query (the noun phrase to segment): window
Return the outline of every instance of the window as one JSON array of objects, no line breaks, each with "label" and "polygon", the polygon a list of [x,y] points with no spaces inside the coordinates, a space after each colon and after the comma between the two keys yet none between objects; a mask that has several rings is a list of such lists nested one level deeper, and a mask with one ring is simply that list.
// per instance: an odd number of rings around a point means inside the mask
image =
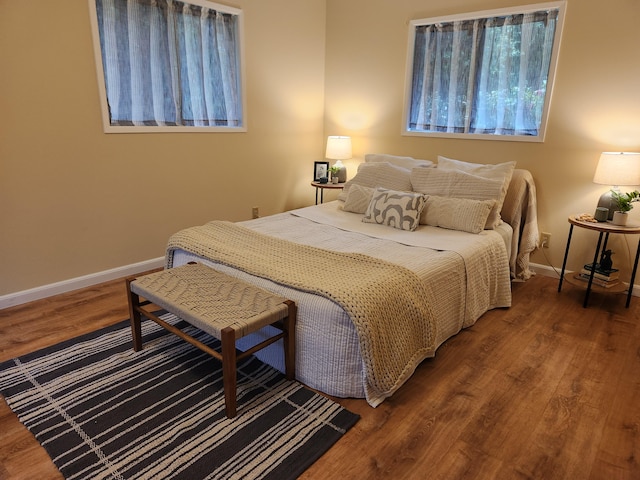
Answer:
[{"label": "window", "polygon": [[405,134],[534,141],[543,141],[560,39],[564,2],[551,3],[438,18],[412,21],[410,29],[407,84],[405,106]]},{"label": "window", "polygon": [[106,132],[211,131],[244,131],[244,111],[241,51],[242,15],[240,10],[201,0],[191,0],[187,3],[175,0],[88,0],[91,8],[99,86],[102,99],[103,117]]}]

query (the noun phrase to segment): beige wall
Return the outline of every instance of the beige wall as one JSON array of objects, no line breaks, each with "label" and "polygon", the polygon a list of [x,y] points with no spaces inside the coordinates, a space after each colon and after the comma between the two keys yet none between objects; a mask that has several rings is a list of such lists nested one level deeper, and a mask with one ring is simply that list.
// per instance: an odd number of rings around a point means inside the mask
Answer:
[{"label": "beige wall", "polygon": [[[484,0],[406,0],[393,2],[386,0],[327,0],[327,43],[325,125],[327,133],[353,136],[354,155],[361,157],[366,153],[393,153],[435,160],[438,155],[484,163],[495,163],[516,160],[518,167],[531,170],[538,188],[539,223],[541,230],[552,233],[550,250],[544,250],[553,266],[561,267],[568,227],[567,215],[584,212],[593,213],[599,196],[607,188],[591,183],[600,152],[611,150],[640,151],[640,58],[637,53],[640,42],[640,3],[627,0],[613,0],[604,4],[597,0],[569,0],[546,139],[545,143],[532,143],[422,138],[401,136],[408,20],[523,4],[528,2]],[[592,259],[598,234],[581,230],[575,232],[569,266],[576,268]],[[627,243],[621,237],[611,238],[615,266],[628,266]],[[539,252],[532,257],[535,262],[546,265],[548,260]],[[629,246],[634,253],[638,237],[629,237]],[[634,218],[640,224],[640,207],[635,207]]]},{"label": "beige wall", "polygon": [[264,215],[313,203],[313,190],[309,184],[314,160],[322,158],[323,134],[325,35],[325,0],[271,0],[267,1],[235,0],[229,3],[245,12],[245,36],[248,133],[238,134],[104,134],[102,129],[87,0],[66,0],[61,2],[0,0],[0,296],[162,256],[168,236],[177,230],[214,219],[241,220],[250,218],[253,205]]},{"label": "beige wall", "polygon": [[[244,9],[249,132],[245,134],[167,134],[103,135],[86,1],[0,1],[0,293],[6,294],[162,256],[167,237],[180,228],[216,219],[240,220],[250,218],[251,207],[258,204],[263,215],[313,203],[313,192],[308,183],[313,160],[322,159],[325,135],[352,135],[356,158],[370,152],[405,154],[434,160],[438,154],[471,161],[496,163],[516,159],[519,167],[531,170],[537,183],[540,228],[552,233],[551,248],[546,252],[553,266],[561,266],[569,213],[592,212],[603,188],[590,182],[601,150],[640,151],[640,61],[636,52],[640,41],[640,3],[627,0],[611,0],[604,5],[596,0],[569,1],[546,142],[541,144],[510,142],[418,138],[400,136],[408,23],[410,19],[515,5],[526,2],[473,0],[237,0],[228,4]],[[580,230],[575,236],[572,265],[578,266],[591,255],[593,236]],[[614,262],[627,263],[626,244],[616,239]],[[547,259],[538,253],[533,260],[546,265]],[[350,162],[350,174],[355,171],[356,160]]]}]

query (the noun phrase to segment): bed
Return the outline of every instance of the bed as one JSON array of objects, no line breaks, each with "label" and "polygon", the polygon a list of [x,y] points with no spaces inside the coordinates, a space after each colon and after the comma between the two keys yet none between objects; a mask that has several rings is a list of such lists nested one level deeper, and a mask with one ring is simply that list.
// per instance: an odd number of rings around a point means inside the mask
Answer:
[{"label": "bed", "polygon": [[[374,408],[395,392],[409,378],[422,360],[434,356],[439,345],[462,329],[472,325],[488,310],[511,305],[511,281],[530,278],[529,255],[537,246],[535,186],[530,173],[509,163],[499,189],[494,167],[439,158],[437,169],[431,162],[387,155],[369,155],[336,201],[239,223],[215,221],[176,232],[169,240],[167,248],[167,268],[197,261],[295,301],[298,306],[296,333],[296,378],[310,387],[332,396],[363,398]],[[262,361],[282,371],[284,364],[281,345],[273,345],[256,353]],[[238,349],[248,348],[269,334],[268,328],[238,341]]]}]

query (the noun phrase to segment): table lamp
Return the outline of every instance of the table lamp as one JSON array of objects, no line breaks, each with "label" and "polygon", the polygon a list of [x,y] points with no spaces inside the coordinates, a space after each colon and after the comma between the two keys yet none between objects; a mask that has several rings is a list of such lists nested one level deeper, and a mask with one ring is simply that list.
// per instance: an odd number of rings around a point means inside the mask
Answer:
[{"label": "table lamp", "polygon": [[346,168],[341,161],[352,158],[352,150],[351,137],[347,136],[328,136],[325,157],[328,159],[335,160],[334,165],[340,168],[338,174],[338,183],[345,183],[347,174]]},{"label": "table lamp", "polygon": [[597,184],[609,185],[611,188],[601,195],[598,203],[598,207],[603,207],[608,209],[608,219],[611,220],[615,209],[615,204],[612,200],[611,195],[611,189],[619,191],[619,186],[640,185],[640,153],[632,152],[602,152],[594,175],[593,182]]}]

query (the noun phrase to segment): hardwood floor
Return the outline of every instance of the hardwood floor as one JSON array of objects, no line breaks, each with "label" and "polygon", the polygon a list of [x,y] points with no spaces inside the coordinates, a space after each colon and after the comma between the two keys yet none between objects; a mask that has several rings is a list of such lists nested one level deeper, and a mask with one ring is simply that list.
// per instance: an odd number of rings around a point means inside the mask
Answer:
[{"label": "hardwood floor", "polygon": [[[343,406],[361,415],[360,421],[331,449],[302,475],[301,479],[593,479],[640,479],[640,298],[633,298],[630,309],[624,309],[624,296],[592,294],[590,308],[582,309],[582,291],[568,284],[558,295],[556,280],[538,276],[525,283],[514,284],[514,306],[486,313],[476,324],[448,341],[437,351],[436,358],[424,361],[410,380],[396,394],[374,410],[363,400],[337,399]],[[128,318],[123,280],[110,283],[0,311],[0,362]],[[61,479],[50,458],[0,399],[0,479]]]}]

